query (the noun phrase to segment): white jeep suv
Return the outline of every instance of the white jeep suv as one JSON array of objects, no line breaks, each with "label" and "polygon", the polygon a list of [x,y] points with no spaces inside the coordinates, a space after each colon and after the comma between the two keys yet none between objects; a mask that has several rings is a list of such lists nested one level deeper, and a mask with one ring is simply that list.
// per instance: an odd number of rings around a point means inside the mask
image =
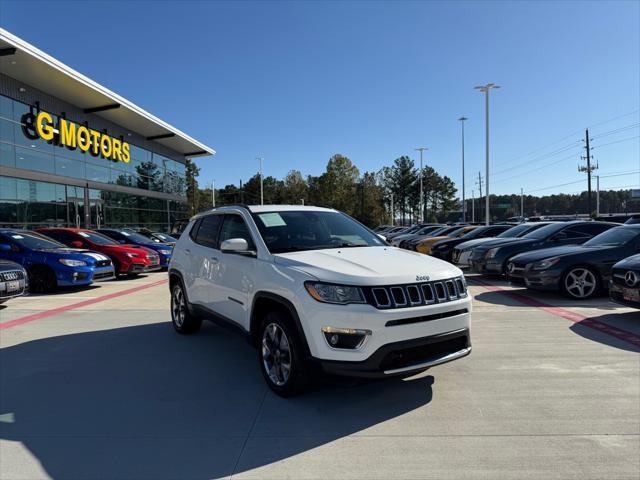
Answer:
[{"label": "white jeep suv", "polygon": [[451,264],[422,254],[391,247],[371,231],[347,215],[331,209],[305,206],[241,206],[219,207],[193,217],[175,246],[169,269],[172,319],[176,331],[183,334],[196,332],[205,318],[237,327],[258,350],[260,367],[268,386],[279,395],[286,396],[300,392],[315,371],[351,376],[378,377],[414,374],[436,365],[466,356],[471,350],[469,329],[471,304],[462,272]]}]

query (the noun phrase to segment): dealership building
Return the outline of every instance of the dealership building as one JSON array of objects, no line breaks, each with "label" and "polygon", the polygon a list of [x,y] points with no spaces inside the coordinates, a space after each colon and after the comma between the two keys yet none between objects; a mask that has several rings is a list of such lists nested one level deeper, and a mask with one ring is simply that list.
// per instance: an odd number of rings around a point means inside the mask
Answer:
[{"label": "dealership building", "polygon": [[213,150],[8,32],[0,28],[0,227],[31,228],[44,225],[95,228],[106,226],[141,227],[164,231],[176,220],[187,215],[185,159],[213,155]]}]

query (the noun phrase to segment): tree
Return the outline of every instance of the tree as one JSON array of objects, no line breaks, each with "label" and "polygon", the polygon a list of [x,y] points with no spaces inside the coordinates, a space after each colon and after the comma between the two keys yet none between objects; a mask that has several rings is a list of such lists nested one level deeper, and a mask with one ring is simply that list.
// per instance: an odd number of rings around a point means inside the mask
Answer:
[{"label": "tree", "polygon": [[336,154],[330,158],[325,171],[318,179],[318,183],[320,194],[320,204],[329,207],[345,212],[349,214],[353,213],[354,204],[353,199],[355,192],[356,183],[359,176],[359,171],[347,157],[340,154]]},{"label": "tree", "polygon": [[198,212],[198,185],[197,178],[200,172],[200,168],[190,159],[186,159],[185,164],[185,171],[187,200],[189,208],[189,214],[193,215]]},{"label": "tree", "polygon": [[307,183],[300,172],[297,170],[290,170],[284,180],[283,190],[282,195],[284,204],[300,204],[304,199],[305,203],[308,201],[308,192],[309,188]]}]

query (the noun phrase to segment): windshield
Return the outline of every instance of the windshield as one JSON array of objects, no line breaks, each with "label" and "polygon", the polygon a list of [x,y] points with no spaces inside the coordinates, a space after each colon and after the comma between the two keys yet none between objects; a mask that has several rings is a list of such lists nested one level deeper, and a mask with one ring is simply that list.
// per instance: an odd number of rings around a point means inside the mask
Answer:
[{"label": "windshield", "polygon": [[606,231],[598,235],[583,244],[586,246],[616,246],[623,245],[632,240],[640,236],[640,229],[624,227],[617,227]]},{"label": "windshield", "polygon": [[104,235],[94,232],[81,231],[77,233],[82,237],[86,238],[92,242],[99,245],[111,245],[118,244],[114,240]]},{"label": "windshield", "polygon": [[511,228],[497,235],[497,238],[514,238],[524,233],[525,233],[531,229],[531,225],[519,225]]},{"label": "windshield", "polygon": [[62,248],[66,248],[66,246],[52,239],[31,231],[17,231],[4,234],[18,245],[28,249],[37,250],[55,249]]},{"label": "windshield", "polygon": [[122,235],[126,237],[127,241],[131,243],[146,244],[150,244],[157,243],[157,241],[155,242],[151,239],[140,234],[135,232],[122,230],[123,231],[117,231],[117,233]]},{"label": "windshield", "polygon": [[435,226],[428,226],[423,228],[417,232],[415,233],[420,235],[425,234],[432,232],[443,229],[441,228],[443,227]]},{"label": "windshield", "polygon": [[466,232],[462,237],[467,240],[476,238],[484,232],[493,227],[478,227]]},{"label": "windshield", "polygon": [[554,224],[549,224],[543,227],[537,229],[524,235],[523,238],[542,239],[546,238],[563,229],[568,225],[565,223],[556,223]]},{"label": "windshield", "polygon": [[463,235],[468,231],[467,227],[459,227],[461,228],[457,228],[447,233],[442,234],[445,235],[453,237],[459,237]]},{"label": "windshield", "polygon": [[385,244],[380,238],[346,215],[337,212],[321,211],[282,211],[278,212],[262,212],[253,214],[258,229],[270,252],[274,254],[298,251],[353,247],[383,246]]}]

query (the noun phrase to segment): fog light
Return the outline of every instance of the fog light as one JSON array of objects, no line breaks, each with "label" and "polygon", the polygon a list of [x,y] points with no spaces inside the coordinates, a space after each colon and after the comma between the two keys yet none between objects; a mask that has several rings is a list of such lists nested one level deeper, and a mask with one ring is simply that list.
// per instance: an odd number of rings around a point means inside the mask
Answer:
[{"label": "fog light", "polygon": [[365,330],[344,328],[324,327],[322,329],[326,342],[333,348],[340,349],[356,349],[361,347],[372,332],[369,330]]}]

